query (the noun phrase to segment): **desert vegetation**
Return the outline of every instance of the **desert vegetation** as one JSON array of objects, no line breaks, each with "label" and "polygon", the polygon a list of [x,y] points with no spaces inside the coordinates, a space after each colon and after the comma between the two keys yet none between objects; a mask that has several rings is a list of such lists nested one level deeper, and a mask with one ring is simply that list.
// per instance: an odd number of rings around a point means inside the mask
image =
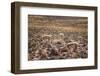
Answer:
[{"label": "desert vegetation", "polygon": [[87,32],[88,26],[87,17],[74,17],[52,16],[42,16],[36,15],[38,16],[33,15],[29,15],[28,18],[28,58],[29,62],[31,60],[50,60],[61,59],[65,59],[82,58],[87,58],[88,56],[88,30]]}]

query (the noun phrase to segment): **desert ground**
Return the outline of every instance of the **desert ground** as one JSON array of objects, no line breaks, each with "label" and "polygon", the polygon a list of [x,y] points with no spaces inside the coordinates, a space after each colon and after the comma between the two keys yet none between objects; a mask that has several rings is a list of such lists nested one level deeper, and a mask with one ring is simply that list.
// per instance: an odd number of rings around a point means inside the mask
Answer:
[{"label": "desert ground", "polygon": [[28,59],[29,61],[38,60],[49,60],[66,59],[71,59],[84,58],[88,58],[88,18],[86,17],[76,17],[60,16],[52,16],[36,15],[28,15]]}]

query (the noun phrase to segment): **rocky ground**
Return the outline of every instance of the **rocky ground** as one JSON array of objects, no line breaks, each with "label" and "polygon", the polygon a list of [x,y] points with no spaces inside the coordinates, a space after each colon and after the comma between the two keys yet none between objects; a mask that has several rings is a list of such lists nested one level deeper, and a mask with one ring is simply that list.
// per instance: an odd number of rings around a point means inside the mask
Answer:
[{"label": "rocky ground", "polygon": [[[85,33],[79,33],[75,32],[77,33],[71,32],[56,32],[56,30],[52,30],[50,33],[48,31],[50,31],[49,28],[46,28],[46,30],[42,28],[39,28],[42,29],[41,32],[37,31],[37,32],[35,31],[35,32],[31,30],[36,30],[36,29],[38,30],[40,29],[38,28],[33,28],[33,29],[31,28],[29,32],[28,48],[29,53],[28,56],[28,60],[44,60],[59,59],[65,59],[80,58],[87,58],[88,56],[88,52],[87,54],[88,47],[87,34]],[[48,33],[43,33],[42,30],[45,32],[48,32]]]}]

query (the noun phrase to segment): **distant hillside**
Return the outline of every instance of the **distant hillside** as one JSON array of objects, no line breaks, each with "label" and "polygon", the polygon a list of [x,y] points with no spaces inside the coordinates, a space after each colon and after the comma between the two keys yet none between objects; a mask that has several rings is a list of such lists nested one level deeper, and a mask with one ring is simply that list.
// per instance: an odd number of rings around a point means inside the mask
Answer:
[{"label": "distant hillside", "polygon": [[60,27],[58,28],[64,27],[65,29],[65,27],[69,28],[67,27],[72,28],[76,28],[76,31],[78,29],[82,30],[80,29],[84,29],[86,31],[88,27],[88,18],[86,17],[77,17],[63,16],[51,16],[37,15],[28,15],[28,27],[34,27],[38,26],[42,27],[40,26],[49,27]]}]

